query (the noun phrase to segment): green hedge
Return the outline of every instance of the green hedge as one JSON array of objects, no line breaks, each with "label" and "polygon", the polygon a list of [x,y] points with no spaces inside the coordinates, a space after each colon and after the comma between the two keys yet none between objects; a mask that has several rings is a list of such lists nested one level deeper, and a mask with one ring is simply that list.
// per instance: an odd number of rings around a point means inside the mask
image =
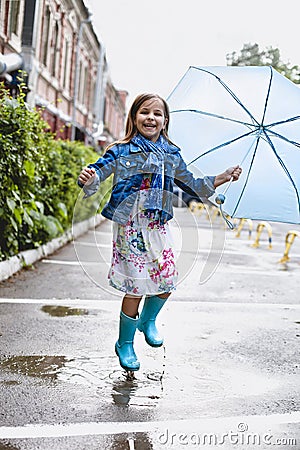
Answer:
[{"label": "green hedge", "polygon": [[22,95],[17,99],[9,98],[5,90],[1,87],[0,98],[0,203],[0,261],[5,260],[23,250],[32,249],[58,236],[71,226],[72,222],[83,220],[95,214],[107,199],[109,194],[110,180],[102,185],[99,194],[83,201],[81,190],[77,185],[77,179],[81,168],[99,157],[95,150],[79,142],[57,141],[48,130],[48,125],[42,120],[38,111],[29,110]]}]

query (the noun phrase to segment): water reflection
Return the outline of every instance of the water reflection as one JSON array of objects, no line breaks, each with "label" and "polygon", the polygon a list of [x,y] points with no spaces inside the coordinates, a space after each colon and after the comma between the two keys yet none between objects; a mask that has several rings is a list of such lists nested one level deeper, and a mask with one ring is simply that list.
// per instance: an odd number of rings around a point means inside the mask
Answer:
[{"label": "water reflection", "polygon": [[126,450],[130,449],[147,450],[151,450],[154,448],[150,439],[149,435],[146,433],[140,432],[142,433],[134,433],[131,438],[126,435],[122,434],[113,436],[112,443],[108,450]]},{"label": "water reflection", "polygon": [[116,371],[109,376],[112,381],[112,391],[111,395],[114,404],[118,406],[129,407],[127,406],[148,407],[152,407],[157,405],[161,397],[162,393],[161,384],[150,382],[146,374],[137,379],[130,380],[126,378],[126,373],[124,372]]},{"label": "water reflection", "polygon": [[126,380],[118,380],[114,382],[112,390],[112,394],[113,402],[117,405],[121,406],[125,406],[129,405],[131,397],[135,394],[138,388],[138,382],[135,380],[131,381],[124,379]]}]

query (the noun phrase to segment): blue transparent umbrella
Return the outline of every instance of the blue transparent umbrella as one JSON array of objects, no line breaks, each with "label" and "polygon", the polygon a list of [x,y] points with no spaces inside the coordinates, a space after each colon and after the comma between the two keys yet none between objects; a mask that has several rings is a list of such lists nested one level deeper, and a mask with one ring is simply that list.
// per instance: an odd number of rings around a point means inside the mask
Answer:
[{"label": "blue transparent umbrella", "polygon": [[[182,150],[182,155],[192,171],[198,174],[212,175],[222,172],[227,168],[238,164],[244,169],[239,181],[228,185],[223,206],[223,211],[232,217],[293,223],[300,224],[300,204],[299,200],[300,178],[300,88],[269,66],[253,67],[195,67],[191,66],[168,97],[171,116],[169,131],[170,137]],[[217,194],[224,193],[224,186],[217,189]]]}]

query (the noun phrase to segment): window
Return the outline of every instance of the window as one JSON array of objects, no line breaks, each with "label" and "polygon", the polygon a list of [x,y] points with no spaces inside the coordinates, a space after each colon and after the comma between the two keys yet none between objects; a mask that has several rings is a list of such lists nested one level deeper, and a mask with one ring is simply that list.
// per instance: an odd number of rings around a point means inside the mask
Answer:
[{"label": "window", "polygon": [[56,21],[55,24],[53,28],[53,32],[50,53],[51,54],[50,61],[50,70],[51,74],[55,77],[56,75],[57,63],[57,59],[58,55],[57,55],[59,48],[58,44],[59,42],[59,29],[58,24]]},{"label": "window", "polygon": [[94,114],[95,112],[95,104],[97,100],[95,97],[96,95],[96,83],[92,78],[91,82],[90,95],[89,101],[90,99],[89,110]]},{"label": "window", "polygon": [[86,105],[87,95],[87,88],[88,70],[87,65],[86,67],[82,61],[80,61],[79,71],[78,82],[78,91],[77,98],[78,102],[82,105]]},{"label": "window", "polygon": [[80,100],[82,105],[86,105],[87,93],[87,88],[88,74],[88,70],[87,66],[85,66],[83,72],[82,86],[81,91],[81,100]]},{"label": "window", "polygon": [[18,36],[19,34],[19,30],[20,26],[19,21],[20,23],[20,11],[21,1],[19,0],[15,0],[10,2],[10,25],[9,30],[10,28],[10,34],[14,34]]},{"label": "window", "polygon": [[12,40],[16,42],[16,36],[20,40],[21,35],[22,31],[23,15],[24,4],[24,0],[16,0],[12,1],[6,0],[4,4],[4,10],[2,14],[3,24],[3,30],[6,35]]},{"label": "window", "polygon": [[83,65],[81,60],[79,63],[79,64],[78,82],[77,86],[75,86],[77,89],[77,96],[76,101],[77,99],[80,103],[82,88],[82,81]]},{"label": "window", "polygon": [[70,79],[71,56],[71,44],[69,40],[65,38],[64,47],[64,58],[63,77],[63,87],[68,90],[69,89]]},{"label": "window", "polygon": [[44,17],[43,32],[42,40],[41,57],[41,62],[46,66],[47,66],[48,56],[48,51],[50,28],[51,18],[51,14],[49,6],[47,4]]}]

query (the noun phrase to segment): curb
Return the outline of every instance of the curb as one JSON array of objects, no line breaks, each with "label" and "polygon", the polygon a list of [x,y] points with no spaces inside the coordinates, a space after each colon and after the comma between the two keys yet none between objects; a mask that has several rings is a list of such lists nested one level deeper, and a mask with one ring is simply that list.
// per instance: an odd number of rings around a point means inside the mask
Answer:
[{"label": "curb", "polygon": [[78,237],[86,232],[91,228],[95,228],[106,219],[99,214],[87,220],[72,225],[72,227],[62,234],[62,235],[35,249],[23,251],[16,255],[4,261],[0,262],[0,282],[5,280],[26,266],[32,265],[37,261],[53,253],[67,243]]}]

